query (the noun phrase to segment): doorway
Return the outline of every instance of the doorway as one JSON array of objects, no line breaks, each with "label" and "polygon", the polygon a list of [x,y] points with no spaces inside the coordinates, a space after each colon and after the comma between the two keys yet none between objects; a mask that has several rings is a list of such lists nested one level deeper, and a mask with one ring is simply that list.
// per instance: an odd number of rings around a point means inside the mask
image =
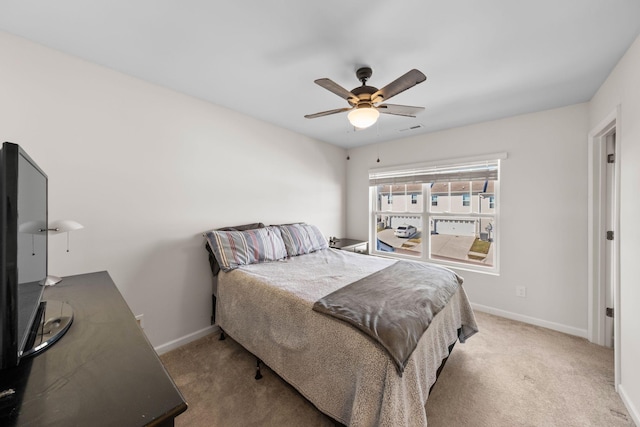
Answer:
[{"label": "doorway", "polygon": [[620,304],[619,261],[619,173],[621,160],[618,128],[620,113],[620,106],[589,133],[589,234],[588,238],[589,266],[588,280],[589,284],[589,317],[588,334],[591,342],[614,348],[615,382],[616,391],[620,380],[620,317],[618,312]]}]

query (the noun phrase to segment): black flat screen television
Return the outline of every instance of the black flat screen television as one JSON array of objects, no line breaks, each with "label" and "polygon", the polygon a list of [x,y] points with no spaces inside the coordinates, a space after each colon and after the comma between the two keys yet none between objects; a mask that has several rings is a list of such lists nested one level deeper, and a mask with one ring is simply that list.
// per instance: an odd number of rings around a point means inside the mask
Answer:
[{"label": "black flat screen television", "polygon": [[31,349],[44,307],[41,302],[47,276],[48,222],[48,177],[38,165],[16,144],[4,142],[0,154],[0,253],[0,369],[10,368],[17,365],[24,353]]}]

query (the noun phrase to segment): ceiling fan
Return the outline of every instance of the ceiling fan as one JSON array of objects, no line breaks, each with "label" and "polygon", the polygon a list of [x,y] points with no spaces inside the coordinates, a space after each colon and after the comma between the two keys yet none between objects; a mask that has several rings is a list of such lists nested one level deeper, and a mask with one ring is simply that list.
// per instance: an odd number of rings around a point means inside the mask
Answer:
[{"label": "ceiling fan", "polygon": [[366,85],[367,80],[371,77],[373,70],[369,67],[361,67],[356,72],[356,77],[362,82],[361,86],[349,91],[327,78],[316,79],[315,83],[348,101],[351,107],[330,110],[304,116],[310,119],[349,111],[348,118],[351,124],[358,129],[364,129],[374,124],[377,120],[380,113],[411,117],[422,111],[424,107],[409,106],[383,103],[394,96],[426,80],[426,76],[416,68],[411,70],[381,89]]}]

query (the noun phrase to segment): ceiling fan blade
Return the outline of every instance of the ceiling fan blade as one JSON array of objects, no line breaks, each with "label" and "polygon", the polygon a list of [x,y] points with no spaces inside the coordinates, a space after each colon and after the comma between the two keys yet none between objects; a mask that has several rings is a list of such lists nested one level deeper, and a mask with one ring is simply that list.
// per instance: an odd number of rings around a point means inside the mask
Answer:
[{"label": "ceiling fan blade", "polygon": [[357,96],[331,80],[327,78],[322,78],[314,81],[318,85],[330,91],[344,99],[352,101],[353,103],[357,103],[359,100]]},{"label": "ceiling fan blade", "polygon": [[[392,97],[422,82],[426,80],[426,76],[417,69],[413,69],[402,76],[380,89],[371,96],[372,100],[377,103],[378,102],[386,101]],[[379,100],[375,99],[380,96],[383,98]]]},{"label": "ceiling fan blade", "polygon": [[352,109],[353,108],[346,107],[344,108],[343,108],[331,110],[320,112],[313,114],[306,115],[303,117],[310,119],[325,116],[334,114],[348,111]]},{"label": "ceiling fan blade", "polygon": [[411,117],[417,117],[415,116],[426,108],[423,107],[409,106],[392,104],[383,104],[376,107],[380,113]]}]

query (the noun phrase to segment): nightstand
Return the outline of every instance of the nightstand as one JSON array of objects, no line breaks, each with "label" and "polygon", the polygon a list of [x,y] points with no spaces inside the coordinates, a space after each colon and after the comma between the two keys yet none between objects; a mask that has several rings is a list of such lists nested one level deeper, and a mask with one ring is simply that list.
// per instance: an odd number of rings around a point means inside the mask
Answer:
[{"label": "nightstand", "polygon": [[368,254],[368,242],[363,240],[343,238],[335,238],[329,241],[329,246],[334,249],[346,250],[358,253],[364,254]]}]

